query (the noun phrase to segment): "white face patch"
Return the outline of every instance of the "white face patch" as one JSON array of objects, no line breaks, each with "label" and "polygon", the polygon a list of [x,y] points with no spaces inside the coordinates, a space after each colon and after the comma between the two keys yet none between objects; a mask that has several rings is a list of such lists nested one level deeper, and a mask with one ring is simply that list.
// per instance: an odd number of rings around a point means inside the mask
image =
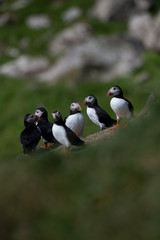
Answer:
[{"label": "white face patch", "polygon": [[38,109],[37,111],[36,109],[35,115],[39,117],[41,117],[43,113],[42,111]]},{"label": "white face patch", "polygon": [[72,111],[75,111],[77,107],[77,104],[76,103],[72,103],[70,107],[71,112]]},{"label": "white face patch", "polygon": [[96,100],[94,96],[89,96],[87,97],[86,98],[86,102],[88,103],[92,103],[92,105],[95,101]]}]

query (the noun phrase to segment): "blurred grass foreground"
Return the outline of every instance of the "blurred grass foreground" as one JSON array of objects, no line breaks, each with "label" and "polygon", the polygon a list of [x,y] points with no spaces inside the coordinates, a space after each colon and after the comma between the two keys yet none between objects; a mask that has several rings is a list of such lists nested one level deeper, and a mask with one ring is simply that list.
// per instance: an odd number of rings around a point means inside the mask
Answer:
[{"label": "blurred grass foreground", "polygon": [[160,133],[159,128],[160,106],[160,102],[153,107],[149,115],[141,118],[141,120],[136,120],[126,129],[121,129],[118,134],[111,140],[104,140],[96,143],[96,146],[89,146],[81,151],[71,152],[66,156],[55,153],[41,154],[24,158],[20,158],[1,162],[0,173],[0,193],[1,191],[0,206],[1,211],[0,220],[0,239],[44,239],[48,240],[53,239],[127,239],[159,239],[160,235],[159,227],[160,209],[159,205],[160,197],[160,161],[159,163],[160,156],[159,145]]},{"label": "blurred grass foreground", "polygon": [[[0,148],[0,240],[107,240],[160,240],[160,129],[159,125],[160,113],[160,97],[159,93],[160,79],[160,53],[159,34],[160,4],[159,0],[120,1],[66,0],[43,0],[0,0],[0,9],[0,126],[1,137]],[[49,120],[53,122],[51,112],[58,109],[65,118],[69,113],[69,106],[72,101],[79,101],[81,105],[88,94],[94,94],[97,98],[100,106],[104,109],[114,118],[116,117],[110,107],[106,94],[109,88],[115,84],[120,85],[124,92],[124,96],[132,102],[135,110],[135,117],[126,129],[117,129],[112,137],[97,141],[93,144],[89,144],[79,151],[70,151],[67,155],[57,152],[38,152],[25,157],[22,153],[22,147],[19,141],[19,136],[24,127],[23,121],[25,113],[33,113],[37,107],[45,106],[49,114]],[[86,119],[84,131],[84,138],[100,130],[88,118],[84,107],[82,111]],[[68,59],[73,63],[64,75],[59,75],[53,80],[56,66],[61,67],[64,60],[68,63]],[[73,34],[73,26],[80,26],[80,34]],[[110,12],[100,7],[110,1]],[[76,69],[72,68],[75,62],[79,65]],[[88,51],[88,46],[92,47],[92,51]],[[42,70],[46,74],[39,75]],[[69,29],[69,34],[65,32]],[[136,19],[136,28],[134,24]]]}]

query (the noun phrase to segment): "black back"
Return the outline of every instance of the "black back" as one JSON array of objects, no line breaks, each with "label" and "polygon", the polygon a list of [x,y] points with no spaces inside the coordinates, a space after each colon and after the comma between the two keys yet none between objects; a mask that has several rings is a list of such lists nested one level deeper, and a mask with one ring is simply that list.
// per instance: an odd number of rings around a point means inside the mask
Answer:
[{"label": "black back", "polygon": [[94,107],[95,110],[98,117],[99,121],[100,122],[105,124],[106,128],[110,127],[116,124],[117,122],[116,120],[111,118],[109,114],[102,109],[102,108],[97,105],[97,106]]},{"label": "black back", "polygon": [[32,124],[28,124],[22,132],[21,131],[20,137],[20,141],[23,146],[23,152],[26,153],[24,154],[29,153],[34,150],[37,145],[39,142],[41,138],[41,134],[37,127],[36,127],[34,123],[30,123]]},{"label": "black back", "polygon": [[40,130],[44,143],[47,144],[48,142],[51,143],[56,143],[56,144],[58,143],[54,137],[52,132],[52,128],[53,124],[48,121],[48,119],[44,118],[41,117],[39,121],[38,122],[37,126]]},{"label": "black back", "polygon": [[131,102],[128,100],[124,98],[123,99],[128,102],[128,106],[130,111],[133,117],[134,113],[134,108]]},{"label": "black back", "polygon": [[38,121],[38,122],[37,126],[41,133],[42,138],[45,144],[50,143],[54,143],[58,144],[58,143],[54,137],[52,132],[52,128],[53,124],[48,121],[48,113],[45,108],[41,107],[40,107],[36,110],[39,110],[43,112],[43,114],[42,115]]}]

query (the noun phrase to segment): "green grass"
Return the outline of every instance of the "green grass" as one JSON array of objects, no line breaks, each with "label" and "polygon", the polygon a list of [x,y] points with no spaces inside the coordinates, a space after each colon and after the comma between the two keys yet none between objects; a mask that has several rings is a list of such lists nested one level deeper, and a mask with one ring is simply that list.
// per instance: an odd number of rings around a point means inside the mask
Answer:
[{"label": "green grass", "polygon": [[[0,149],[0,211],[0,240],[7,240],[51,240],[55,239],[62,240],[86,240],[90,239],[131,240],[139,239],[144,240],[160,240],[159,224],[160,220],[160,209],[159,205],[160,199],[160,166],[159,162],[160,156],[159,144],[160,140],[159,120],[160,116],[160,100],[159,96],[160,74],[160,58],[158,53],[149,52],[143,57],[145,58],[143,66],[131,74],[123,78],[118,78],[108,83],[89,82],[85,78],[83,82],[68,83],[65,79],[57,85],[38,84],[34,79],[14,79],[0,76],[0,110],[1,114],[0,129],[1,134]],[[135,110],[135,117],[127,129],[120,129],[115,137],[98,142],[93,146],[89,145],[79,151],[72,151],[67,155],[56,153],[39,153],[27,157],[21,156],[22,147],[19,141],[20,134],[24,127],[23,122],[25,113],[34,113],[36,108],[40,106],[45,106],[49,114],[49,120],[53,121],[51,114],[55,109],[62,112],[63,118],[69,114],[69,107],[71,102],[77,100],[82,104],[85,97],[90,94],[94,94],[98,99],[99,105],[115,118],[114,114],[109,105],[110,100],[106,96],[108,89],[115,84],[120,85],[124,92],[124,96],[132,102]],[[58,7],[54,9],[52,0],[35,0],[32,4],[23,9],[11,13],[17,16],[18,22],[12,25],[0,27],[0,42],[6,47],[18,47],[21,40],[25,37],[29,37],[31,41],[28,49],[20,49],[20,53],[27,53],[33,55],[48,55],[47,48],[48,43],[56,33],[67,27],[61,18],[61,14],[69,7],[75,5],[79,6],[84,10],[81,20],[89,22],[96,35],[126,32],[126,24],[112,22],[105,24],[93,19],[88,19],[87,13],[93,1],[89,0],[85,1],[77,0],[66,1]],[[52,24],[50,28],[36,31],[28,28],[25,24],[26,17],[34,13],[40,14],[44,12],[50,17]],[[143,108],[148,97],[153,92],[156,101],[151,105],[149,115],[142,117],[137,117]],[[87,118],[85,106],[82,110],[86,118],[84,137],[100,130]],[[145,71],[151,76],[148,81],[140,83],[136,81],[137,76]],[[1,65],[10,59],[3,49],[0,61]],[[7,1],[8,8],[13,1]]]},{"label": "green grass", "polygon": [[0,233],[0,239],[26,239],[45,240],[56,239],[107,239],[122,240],[135,239],[159,239],[160,235],[159,228],[159,220],[160,213],[159,202],[160,198],[159,185],[160,181],[159,172],[160,165],[159,160],[160,155],[159,148],[160,130],[159,132],[160,102],[153,107],[149,116],[135,121],[126,129],[121,129],[118,135],[111,141],[107,140],[99,142],[96,147],[89,146],[82,150],[77,152],[71,152],[66,156],[55,153],[45,154],[41,154],[27,158],[21,158],[10,161],[1,162],[0,186],[0,190],[3,194],[0,199],[1,212],[0,221],[2,229]]}]

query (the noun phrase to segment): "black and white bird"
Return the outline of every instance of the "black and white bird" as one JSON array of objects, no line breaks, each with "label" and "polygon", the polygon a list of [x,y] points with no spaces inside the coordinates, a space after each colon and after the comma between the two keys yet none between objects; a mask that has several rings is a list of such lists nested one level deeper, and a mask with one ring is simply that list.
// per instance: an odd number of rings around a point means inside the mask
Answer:
[{"label": "black and white bird", "polygon": [[44,148],[47,149],[50,145],[47,144],[50,143],[55,144],[55,146],[59,144],[58,143],[56,139],[54,137],[52,133],[52,127],[53,125],[50,121],[49,123],[48,117],[48,113],[45,108],[41,107],[40,107],[35,111],[35,115],[38,119],[38,121],[37,126],[41,133],[41,136],[45,145]]},{"label": "black and white bird", "polygon": [[82,109],[79,103],[77,102],[72,102],[70,106],[70,115],[65,119],[65,123],[67,127],[71,129],[78,137],[82,137],[84,127],[85,119],[84,115],[81,112]]},{"label": "black and white bird", "polygon": [[56,140],[60,143],[65,146],[66,150],[67,150],[73,145],[77,146],[82,145],[84,144],[84,140],[83,142],[80,138],[79,139],[76,135],[71,129],[66,126],[64,121],[63,121],[61,113],[58,111],[56,111],[52,113],[52,115],[54,119],[54,123],[52,129],[53,134]]},{"label": "black and white bird", "polygon": [[121,119],[125,119],[129,120],[133,115],[134,110],[133,106],[130,101],[129,101],[123,97],[123,93],[121,88],[118,86],[116,85],[109,89],[109,91],[107,93],[107,97],[112,96],[114,96],[113,97],[110,102],[110,105],[112,109],[115,113],[117,118],[117,123],[115,127],[113,128],[119,127],[120,118]]},{"label": "black and white bird", "polygon": [[21,132],[20,137],[20,141],[23,147],[23,153],[26,154],[27,154],[35,150],[37,145],[39,142],[41,138],[41,134],[39,130],[34,123],[37,119],[35,115],[33,114],[26,114],[24,118],[24,121],[25,129]]},{"label": "black and white bird", "polygon": [[95,96],[91,95],[90,95],[86,97],[83,103],[84,106],[87,105],[87,114],[91,121],[96,124],[96,125],[100,127],[100,130],[111,127],[116,124],[116,120],[112,119],[107,112],[104,111],[98,104],[98,102]]}]

